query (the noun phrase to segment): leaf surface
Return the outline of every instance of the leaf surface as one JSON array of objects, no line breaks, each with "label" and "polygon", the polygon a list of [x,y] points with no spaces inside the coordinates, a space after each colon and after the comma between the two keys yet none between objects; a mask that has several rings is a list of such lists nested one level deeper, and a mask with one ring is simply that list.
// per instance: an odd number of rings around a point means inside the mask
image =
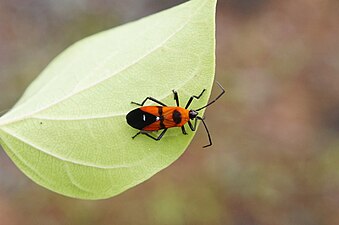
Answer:
[{"label": "leaf surface", "polygon": [[181,104],[185,104],[190,96],[199,94],[203,88],[207,89],[206,94],[198,101],[193,101],[192,108],[206,104],[211,90],[215,69],[215,10],[216,0],[193,0],[139,20],[86,38],[74,44],[53,60],[34,82],[29,86],[22,97],[14,107],[0,119],[0,142],[9,156],[24,173],[37,183],[56,192],[69,196],[86,199],[99,199],[111,197],[147,179],[176,160],[186,149],[194,134],[182,135],[179,128],[168,130],[164,138],[157,142],[141,135],[133,140],[130,138],[138,131],[127,125],[125,115],[135,107],[129,103],[133,101],[141,102],[146,96],[152,96],[170,105],[174,105],[172,90],[178,90]]}]

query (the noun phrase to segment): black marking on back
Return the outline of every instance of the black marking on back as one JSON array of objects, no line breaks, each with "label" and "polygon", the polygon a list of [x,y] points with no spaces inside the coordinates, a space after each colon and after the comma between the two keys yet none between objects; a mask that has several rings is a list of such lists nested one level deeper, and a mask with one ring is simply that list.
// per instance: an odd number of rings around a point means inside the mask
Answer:
[{"label": "black marking on back", "polygon": [[163,122],[165,120],[161,120],[160,123],[160,129],[165,129],[166,127]]},{"label": "black marking on back", "polygon": [[163,112],[163,107],[161,106],[157,106],[158,110],[159,117],[160,116],[162,116]]},{"label": "black marking on back", "polygon": [[172,116],[173,120],[176,124],[180,124],[182,119],[182,116],[180,112],[176,110],[174,110]]},{"label": "black marking on back", "polygon": [[166,127],[163,122],[164,121],[163,112],[163,107],[161,106],[156,106],[158,107],[158,111],[160,124],[160,129],[165,129]]},{"label": "black marking on back", "polygon": [[155,122],[156,122],[156,116],[153,115],[149,113],[143,111],[139,108],[138,108],[129,112],[126,116],[127,123],[132,127],[137,129],[141,130],[147,126]]}]

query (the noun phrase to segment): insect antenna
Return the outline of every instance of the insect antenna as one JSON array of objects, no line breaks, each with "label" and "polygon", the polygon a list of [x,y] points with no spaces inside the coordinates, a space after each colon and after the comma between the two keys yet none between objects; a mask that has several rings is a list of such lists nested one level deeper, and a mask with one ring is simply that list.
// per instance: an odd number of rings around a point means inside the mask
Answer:
[{"label": "insect antenna", "polygon": [[202,147],[204,148],[208,147],[212,145],[212,142],[210,134],[206,124],[203,118],[202,118],[198,116],[197,119],[201,120],[204,126],[208,136],[209,144],[208,144]]},{"label": "insect antenna", "polygon": [[195,111],[199,111],[209,106],[215,102],[225,93],[225,89],[222,87],[220,83],[216,81],[216,82],[222,91],[214,100],[210,102],[206,105],[200,108],[195,110]]}]

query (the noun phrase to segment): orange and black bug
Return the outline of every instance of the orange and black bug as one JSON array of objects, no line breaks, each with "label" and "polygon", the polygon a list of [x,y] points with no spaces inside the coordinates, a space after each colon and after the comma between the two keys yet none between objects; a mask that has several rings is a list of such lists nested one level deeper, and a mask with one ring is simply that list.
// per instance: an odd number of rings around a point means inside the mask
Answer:
[{"label": "orange and black bug", "polygon": [[[203,146],[204,148],[212,145],[212,143],[209,131],[202,117],[198,116],[198,111],[202,110],[212,104],[222,96],[225,92],[224,88],[217,82],[218,85],[222,91],[215,99],[204,106],[195,110],[190,110],[186,109],[190,106],[194,98],[199,99],[203,94],[207,90],[205,89],[197,96],[193,95],[188,101],[185,108],[179,107],[179,100],[177,91],[172,90],[174,97],[177,106],[168,106],[156,99],[152,97],[148,97],[144,99],[142,103],[130,102],[134,104],[141,106],[140,108],[137,108],[129,112],[126,117],[128,124],[134,128],[140,130],[137,134],[132,137],[133,139],[140,134],[144,134],[156,141],[160,140],[164,135],[168,128],[177,127],[181,127],[183,134],[187,134],[184,126],[187,122],[192,131],[196,131],[197,120],[201,120],[206,130],[209,140],[209,144]],[[147,100],[149,100],[159,104],[161,106],[143,106]],[[149,134],[150,132],[159,130],[163,130],[159,136],[155,137]],[[194,120],[194,125],[192,124],[190,120]]]}]

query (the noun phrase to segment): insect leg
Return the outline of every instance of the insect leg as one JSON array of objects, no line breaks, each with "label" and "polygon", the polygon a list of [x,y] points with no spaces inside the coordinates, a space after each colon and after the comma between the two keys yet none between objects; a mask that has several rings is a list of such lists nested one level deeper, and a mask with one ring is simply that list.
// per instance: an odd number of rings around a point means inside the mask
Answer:
[{"label": "insect leg", "polygon": [[159,141],[164,135],[167,130],[168,129],[164,129],[158,137],[154,137],[148,133],[142,133],[149,137],[153,139],[154,140]]},{"label": "insect leg", "polygon": [[192,121],[188,121],[189,126],[192,131],[195,131],[197,126],[197,119],[195,119],[194,122],[194,127],[191,122]]},{"label": "insect leg", "polygon": [[195,110],[195,111],[199,111],[209,106],[215,102],[225,93],[225,89],[222,87],[220,83],[216,81],[217,84],[222,91],[217,97],[206,105],[200,108]]},{"label": "insect leg", "polygon": [[187,135],[187,133],[185,129],[184,124],[181,128],[183,134],[186,135]]},{"label": "insect leg", "polygon": [[139,132],[135,134],[132,138],[133,139],[141,133],[142,132]]},{"label": "insect leg", "polygon": [[198,96],[192,95],[194,96],[191,96],[186,105],[185,108],[186,109],[189,107],[192,102],[192,101],[194,98],[199,99],[203,94],[206,90],[207,89],[203,89],[203,90]]},{"label": "insect leg", "polygon": [[133,102],[133,101],[130,103],[135,104],[141,106],[143,106],[147,100],[149,100],[157,103],[163,106],[167,106],[165,104],[156,99],[152,97],[149,97],[145,98],[141,104],[139,103]]},{"label": "insect leg", "polygon": [[172,90],[172,91],[174,95],[174,99],[176,102],[176,104],[179,108],[179,102],[178,93],[174,90]]}]

